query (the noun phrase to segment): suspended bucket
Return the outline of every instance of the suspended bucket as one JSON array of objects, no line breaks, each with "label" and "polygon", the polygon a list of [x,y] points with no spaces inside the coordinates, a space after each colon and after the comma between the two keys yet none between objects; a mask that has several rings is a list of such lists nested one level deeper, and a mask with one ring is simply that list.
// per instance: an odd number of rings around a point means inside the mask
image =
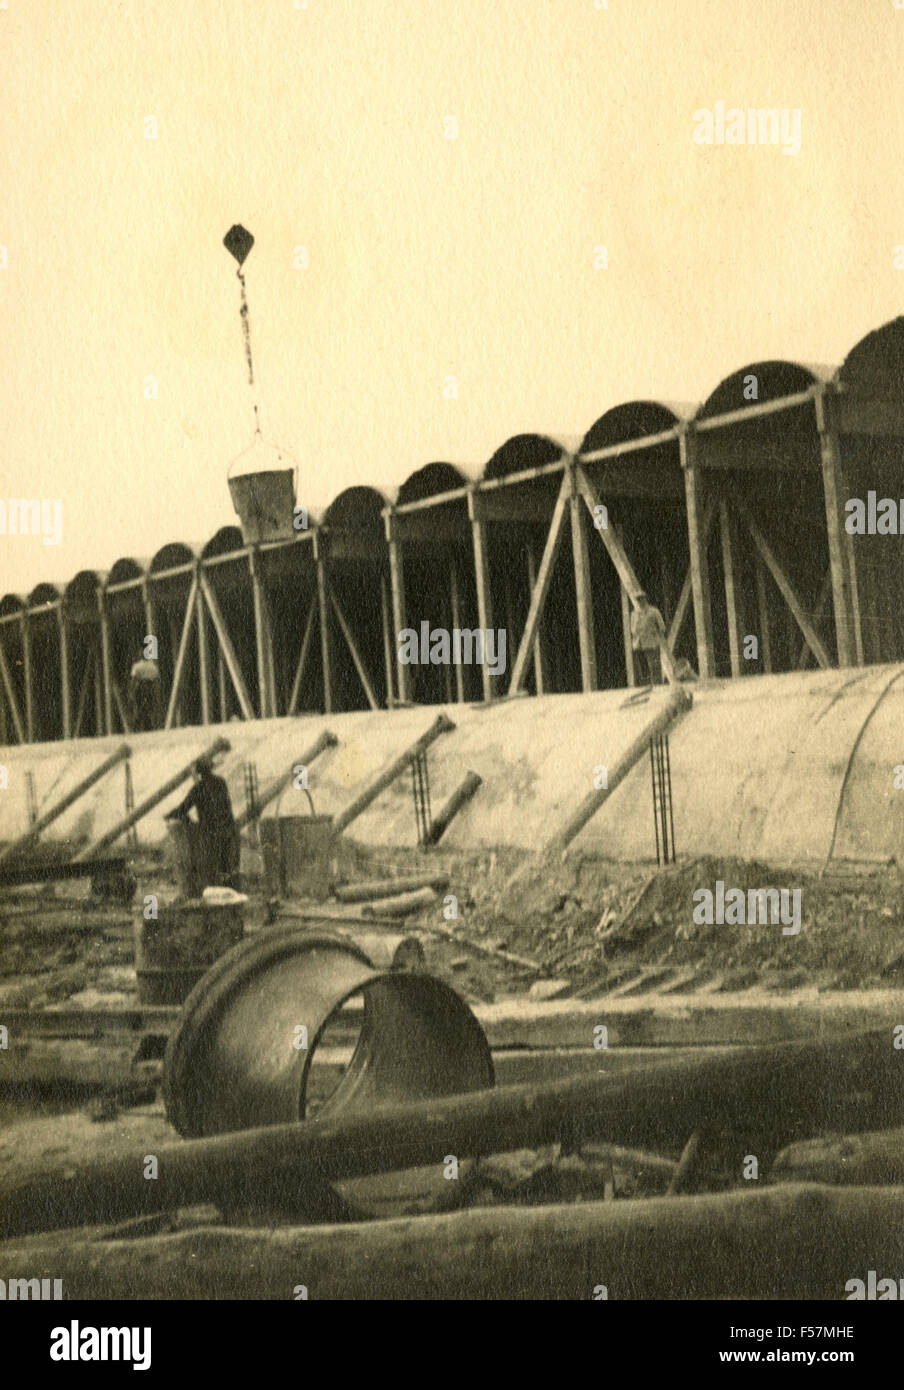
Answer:
[{"label": "suspended bucket", "polygon": [[[266,541],[292,539],[296,533],[293,526],[297,478],[297,466],[287,466],[284,454],[274,446],[268,445],[258,436],[249,448],[234,461],[229,470],[228,482],[234,509],[239,517],[244,543],[251,544]],[[242,472],[235,472],[241,466]]]}]

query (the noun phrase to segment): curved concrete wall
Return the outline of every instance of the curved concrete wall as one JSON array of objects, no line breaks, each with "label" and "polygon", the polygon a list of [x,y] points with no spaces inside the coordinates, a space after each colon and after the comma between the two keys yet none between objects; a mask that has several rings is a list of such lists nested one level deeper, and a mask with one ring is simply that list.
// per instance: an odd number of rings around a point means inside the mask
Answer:
[{"label": "curved concrete wall", "polygon": [[[904,665],[852,671],[825,671],[720,682],[694,688],[694,706],[672,731],[670,743],[676,840],[679,855],[714,854],[817,867],[830,858],[888,860],[904,848],[904,793],[893,790],[894,768],[904,761]],[[539,849],[591,789],[596,767],[612,765],[658,709],[664,690],[639,700],[623,690],[448,708],[457,730],[440,738],[429,751],[432,800],[435,811],[470,769],[480,773],[484,785],[448,831],[444,845],[465,848],[508,845]],[[263,721],[133,736],[132,774],[136,804],[222,730],[233,746],[223,765],[237,811],[243,804],[242,763],[254,761],[262,790],[329,727],[341,743],[313,764],[308,781],[317,813],[336,813],[434,720],[436,710],[422,707],[390,712],[368,712]],[[25,770],[32,769],[41,812],[58,799],[119,743],[114,738],[45,744],[5,751],[9,787],[2,794],[4,839],[28,828]],[[576,839],[574,848],[621,860],[647,860],[654,854],[649,763],[645,757]],[[350,833],[365,844],[413,846],[415,827],[409,779],[404,775],[356,821]],[[124,814],[124,770],[119,767],[46,832],[49,839],[96,838]],[[178,800],[177,792],[139,824],[141,842],[156,845],[165,839],[164,812]],[[308,814],[305,793],[288,788],[270,812]]]}]

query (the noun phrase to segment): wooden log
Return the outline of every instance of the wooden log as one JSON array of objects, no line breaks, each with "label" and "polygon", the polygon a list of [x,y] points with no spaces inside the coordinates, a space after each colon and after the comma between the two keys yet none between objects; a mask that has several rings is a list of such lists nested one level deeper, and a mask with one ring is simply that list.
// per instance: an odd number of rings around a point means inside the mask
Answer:
[{"label": "wooden log", "polygon": [[190,639],[197,615],[196,596],[199,589],[199,579],[200,569],[193,576],[188,596],[175,664],[172,685],[163,727],[168,730],[174,727],[188,656]]},{"label": "wooden log", "polygon": [[537,637],[562,537],[564,518],[570,504],[571,480],[566,474],[563,478],[553,512],[536,581],[532,583],[531,599],[508,690],[509,695],[516,694],[522,684],[528,662]]},{"label": "wooden log", "polygon": [[904,1185],[904,1127],[881,1131],[822,1137],[790,1144],[777,1155],[769,1175],[772,1182],[796,1182],[811,1181],[833,1184],[864,1185]]},{"label": "wooden log", "polygon": [[131,756],[131,750],[128,745],[122,744],[87,776],[82,779],[64,796],[41,815],[31,828],[17,839],[0,850],[0,863],[19,853],[39,838],[41,833],[112,769]]},{"label": "wooden log", "polygon": [[401,754],[334,818],[334,828],[339,835],[424,751],[443,733],[453,731],[456,725],[444,714],[440,714],[426,732]]},{"label": "wooden log", "polygon": [[294,1299],[303,1285],[309,1299],[399,1300],[600,1299],[844,1299],[851,1277],[865,1278],[869,1269],[897,1271],[904,1262],[904,1189],[840,1189],[808,1185],[734,1191],[725,1194],[527,1207],[478,1208],[458,1213],[308,1228],[246,1229],[208,1228],[131,1240],[40,1239],[0,1246],[0,1277],[61,1277],[67,1299]]},{"label": "wooden log", "polygon": [[900,1083],[901,1054],[894,1049],[891,1029],[823,1043],[792,1043],[623,1073],[582,1076],[559,1082],[507,1087],[385,1107],[363,1114],[268,1127],[160,1146],[156,1180],[145,1180],[143,1158],[87,1161],[78,1168],[45,1162],[33,1178],[0,1174],[0,1237],[99,1222],[208,1201],[218,1202],[244,1182],[266,1187],[273,1172],[296,1188],[313,1169],[320,1183],[438,1163],[448,1154],[465,1157],[588,1137],[661,1151],[698,1128],[737,1141],[739,1157],[752,1151],[763,1155],[783,1142],[830,1127],[873,1128],[904,1122],[904,1090]]},{"label": "wooden log", "polygon": [[[487,523],[480,494],[473,487],[468,493],[468,511],[471,524],[475,583],[478,613],[478,625],[485,633],[490,631],[494,625],[487,538]],[[496,693],[499,678],[492,675],[488,664],[485,660],[480,667],[484,702],[490,702]]]},{"label": "wooden log", "polygon": [[366,917],[375,917],[390,914],[397,917],[409,916],[436,903],[436,895],[430,886],[414,891],[368,902],[362,906],[362,915]]},{"label": "wooden log", "polygon": [[321,753],[338,744],[338,738],[331,731],[327,730],[320,734],[313,744],[295,761],[289,769],[274,780],[261,795],[253,808],[248,808],[235,818],[236,829],[240,830],[252,821],[257,819],[265,808],[280,795],[293,779],[296,766],[308,767]]},{"label": "wooden log", "polygon": [[355,640],[354,635],[335,594],[330,593],[330,602],[341,632],[350,654],[370,709],[375,710],[379,708],[379,704],[365,664]]},{"label": "wooden log", "polygon": [[425,847],[437,844],[458,812],[473,798],[482,783],[481,777],[474,772],[468,772],[462,782],[452,794],[433,820],[432,825],[422,842]]},{"label": "wooden log", "polygon": [[230,744],[225,738],[219,737],[195,756],[112,828],[74,857],[75,863],[94,857],[123,835],[130,827],[139,821],[185,781],[190,776],[199,756],[211,760],[221,753],[229,750]]},{"label": "wooden log", "polygon": [[684,687],[677,685],[670,693],[663,707],[635,738],[624,753],[608,771],[608,786],[590,792],[569,819],[545,845],[542,852],[547,855],[562,853],[585,825],[597,812],[630,772],[639,759],[644,756],[652,739],[668,730],[678,717],[690,707],[693,698]]},{"label": "wooden log", "polygon": [[333,890],[335,897],[340,901],[346,903],[367,902],[389,897],[396,893],[401,894],[427,887],[440,891],[448,886],[449,876],[445,873],[426,873],[401,876],[393,879],[369,880],[335,886]]}]

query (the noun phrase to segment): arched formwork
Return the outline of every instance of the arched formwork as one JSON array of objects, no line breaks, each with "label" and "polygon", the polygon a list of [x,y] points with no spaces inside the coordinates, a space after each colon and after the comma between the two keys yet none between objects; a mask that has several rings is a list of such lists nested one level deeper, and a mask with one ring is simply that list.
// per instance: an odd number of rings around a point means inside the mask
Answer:
[{"label": "arched formwork", "polygon": [[0,598],[0,674],[4,694],[2,731],[5,743],[17,742],[22,743],[33,741],[34,713],[31,682],[26,678],[30,671],[29,642],[26,618],[27,598],[23,595],[9,593]]},{"label": "arched formwork", "polygon": [[901,481],[904,447],[904,318],[898,317],[865,336],[850,351],[836,376],[837,395],[831,399],[828,424],[836,427],[838,443],[837,463],[844,514],[844,537],[849,571],[854,644],[860,658],[868,664],[904,658],[904,558],[901,551],[904,516]]},{"label": "arched formwork", "polygon": [[383,516],[390,499],[376,488],[353,485],[336,496],[325,511],[315,552],[322,676],[326,707],[347,710],[388,707],[392,701],[392,637],[390,619],[389,583]]},{"label": "arched formwork", "polygon": [[[678,428],[690,417],[694,408],[644,400],[622,403],[605,412],[590,428],[579,446],[579,461],[606,510],[598,518],[620,542],[645,593],[662,614],[673,654],[695,664],[691,587]],[[636,684],[643,674],[636,672],[630,632],[630,597],[604,545],[600,544],[591,528],[590,573],[599,687],[606,688]]]},{"label": "arched formwork", "polygon": [[106,574],[100,571],[82,570],[65,587],[62,598],[62,617],[65,635],[64,684],[69,691],[71,732],[72,738],[101,736],[112,726],[113,692],[105,687],[104,674],[108,666],[108,651],[104,639],[104,627],[101,621],[101,596]]},{"label": "arched formwork", "polygon": [[[522,641],[550,527],[561,528],[562,508],[558,505],[569,463],[581,441],[576,437],[544,434],[523,434],[511,437],[495,451],[484,468],[480,486],[471,501],[476,571],[486,575],[484,607],[489,617],[479,625],[506,632],[506,671],[496,680],[485,680],[484,697],[509,689],[517,651]],[[582,687],[582,658],[580,598],[574,569],[560,553],[557,539],[545,581],[545,599],[518,686],[533,693],[576,690]],[[579,543],[586,553],[586,521],[580,516]],[[482,565],[479,560],[481,544],[486,554]]]},{"label": "arched formwork", "polygon": [[701,407],[682,441],[688,536],[691,549],[698,662],[701,676],[740,675],[802,669],[811,661],[823,668],[836,663],[839,651],[833,618],[830,559],[823,488],[819,404],[832,370],[775,360],[752,363],[725,377]]},{"label": "arched formwork", "polygon": [[62,592],[57,585],[42,581],[28,595],[26,620],[29,636],[31,677],[33,684],[32,735],[33,741],[48,741],[63,737],[61,623]]},{"label": "arched formwork", "polygon": [[451,632],[475,628],[479,622],[469,504],[474,482],[473,473],[449,462],[433,461],[410,473],[400,488],[394,505],[384,512],[386,544],[390,580],[389,609],[390,660],[395,674],[394,702],[412,703],[466,702],[482,698],[481,672],[471,664],[457,663],[437,665],[408,661],[412,651],[407,634],[416,634],[418,655],[424,645],[429,655],[430,639],[422,643],[422,636],[441,628]]}]

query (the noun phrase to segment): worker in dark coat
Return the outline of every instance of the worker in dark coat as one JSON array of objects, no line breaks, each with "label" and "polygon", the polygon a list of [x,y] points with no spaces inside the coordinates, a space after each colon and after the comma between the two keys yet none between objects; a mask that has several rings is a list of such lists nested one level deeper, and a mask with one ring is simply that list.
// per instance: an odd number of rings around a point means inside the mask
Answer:
[{"label": "worker in dark coat", "polygon": [[195,808],[198,820],[201,862],[207,866],[208,883],[234,887],[239,868],[239,838],[234,819],[229,791],[225,780],[214,772],[209,759],[201,757],[194,765],[195,785],[179,805],[167,814],[166,820],[187,819],[191,808]]}]

